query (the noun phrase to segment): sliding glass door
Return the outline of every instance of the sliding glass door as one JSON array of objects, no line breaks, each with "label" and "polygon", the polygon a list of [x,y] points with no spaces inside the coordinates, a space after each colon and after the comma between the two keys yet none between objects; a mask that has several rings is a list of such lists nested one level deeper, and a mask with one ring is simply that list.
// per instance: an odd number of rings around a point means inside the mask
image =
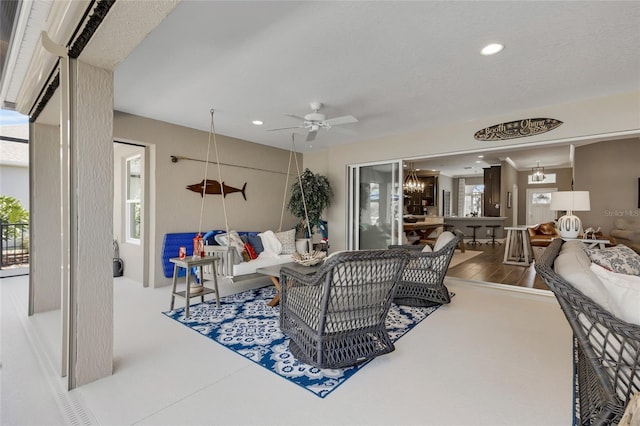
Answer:
[{"label": "sliding glass door", "polygon": [[387,248],[389,244],[397,244],[401,241],[402,223],[402,195],[401,182],[402,164],[399,160],[394,162],[376,163],[370,163],[349,166],[348,236],[347,247],[350,250]]}]

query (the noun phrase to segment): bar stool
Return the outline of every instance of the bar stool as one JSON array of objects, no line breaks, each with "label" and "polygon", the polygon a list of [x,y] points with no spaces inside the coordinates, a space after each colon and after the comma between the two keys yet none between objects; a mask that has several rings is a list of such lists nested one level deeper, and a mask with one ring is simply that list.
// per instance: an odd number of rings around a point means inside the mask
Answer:
[{"label": "bar stool", "polygon": [[480,228],[483,226],[481,225],[467,225],[468,228],[473,228],[473,235],[472,240],[467,244],[469,244],[475,247],[476,244],[480,244],[480,242],[476,240],[476,229]]},{"label": "bar stool", "polygon": [[501,245],[502,244],[500,241],[496,241],[495,239],[496,235],[495,234],[496,228],[498,228],[502,225],[486,225],[487,228],[491,228],[492,230],[491,237],[491,241],[486,242],[486,244],[492,244],[494,247],[496,243],[497,244]]}]

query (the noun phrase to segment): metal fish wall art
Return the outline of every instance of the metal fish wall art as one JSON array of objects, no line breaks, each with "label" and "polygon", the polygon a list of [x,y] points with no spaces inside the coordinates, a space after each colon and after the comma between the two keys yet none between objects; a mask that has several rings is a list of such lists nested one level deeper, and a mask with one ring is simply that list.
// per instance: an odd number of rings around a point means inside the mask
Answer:
[{"label": "metal fish wall art", "polygon": [[205,188],[204,193],[209,194],[222,194],[224,189],[224,196],[233,193],[240,192],[242,195],[245,201],[247,200],[245,192],[246,187],[247,183],[245,182],[241,190],[234,187],[228,186],[223,182],[221,186],[218,181],[214,180],[206,179],[206,189],[205,186],[205,180],[203,180],[199,183],[188,185],[186,188],[203,196],[203,188]]}]

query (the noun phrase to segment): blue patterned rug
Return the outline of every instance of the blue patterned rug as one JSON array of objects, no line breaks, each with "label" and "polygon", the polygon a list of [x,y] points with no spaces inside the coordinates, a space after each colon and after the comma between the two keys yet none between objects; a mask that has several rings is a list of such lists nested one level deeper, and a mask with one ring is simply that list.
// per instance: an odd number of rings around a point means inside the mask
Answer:
[{"label": "blue patterned rug", "polygon": [[[279,307],[271,307],[266,304],[275,296],[275,287],[271,286],[246,291],[220,299],[220,308],[216,307],[215,300],[190,306],[190,319],[184,319],[184,307],[163,313],[169,317],[207,337],[267,369],[323,398],[328,395],[366,365],[368,362],[352,367],[340,369],[321,369],[296,361],[288,349],[288,339],[279,329]],[[393,304],[387,317],[386,325],[391,339],[394,343],[439,307],[422,308],[399,306]]]}]

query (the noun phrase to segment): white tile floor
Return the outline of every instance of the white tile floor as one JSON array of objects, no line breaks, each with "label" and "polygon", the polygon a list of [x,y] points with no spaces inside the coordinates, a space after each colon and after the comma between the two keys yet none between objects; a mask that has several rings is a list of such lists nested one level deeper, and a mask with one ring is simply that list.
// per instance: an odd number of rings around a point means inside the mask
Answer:
[{"label": "white tile floor", "polygon": [[395,352],[378,358],[323,400],[160,314],[169,308],[170,288],[144,289],[138,284],[125,278],[114,279],[114,374],[70,392],[65,391],[66,381],[57,376],[60,362],[58,337],[60,332],[59,311],[27,317],[26,312],[28,277],[0,279],[2,311],[0,424],[4,425],[85,424],[118,425],[143,424],[166,425],[209,424],[417,425],[566,425],[571,423],[572,401],[571,332],[554,297],[448,279],[448,287],[457,294],[450,305],[441,308],[397,342]]}]

